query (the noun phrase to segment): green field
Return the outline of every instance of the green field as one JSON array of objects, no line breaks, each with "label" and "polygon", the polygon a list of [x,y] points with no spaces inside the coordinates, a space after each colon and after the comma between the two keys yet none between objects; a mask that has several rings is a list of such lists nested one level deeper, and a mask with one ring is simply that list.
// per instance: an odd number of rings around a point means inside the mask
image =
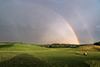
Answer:
[{"label": "green field", "polygon": [[[32,45],[27,44],[13,43],[0,43],[0,67],[100,67],[100,46],[93,46],[95,45],[87,46],[81,46],[77,48],[48,48]],[[86,56],[84,56],[83,53],[86,52],[89,54]]]}]

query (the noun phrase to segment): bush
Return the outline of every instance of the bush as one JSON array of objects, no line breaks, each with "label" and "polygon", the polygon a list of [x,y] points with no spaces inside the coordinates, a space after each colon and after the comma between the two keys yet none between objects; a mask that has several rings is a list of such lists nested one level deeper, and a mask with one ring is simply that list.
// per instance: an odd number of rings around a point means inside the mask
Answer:
[{"label": "bush", "polygon": [[95,45],[99,45],[100,47],[100,42],[96,42],[96,43],[93,44]]}]

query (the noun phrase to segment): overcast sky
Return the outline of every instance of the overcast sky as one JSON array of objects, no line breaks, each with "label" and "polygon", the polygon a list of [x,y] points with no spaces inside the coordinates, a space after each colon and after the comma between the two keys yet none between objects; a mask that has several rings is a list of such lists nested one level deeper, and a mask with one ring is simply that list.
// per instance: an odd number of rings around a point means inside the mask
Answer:
[{"label": "overcast sky", "polygon": [[80,43],[92,43],[98,41],[100,41],[100,0],[0,0],[0,42],[20,42],[36,44],[40,44],[55,43],[60,43],[77,44],[79,40]]}]

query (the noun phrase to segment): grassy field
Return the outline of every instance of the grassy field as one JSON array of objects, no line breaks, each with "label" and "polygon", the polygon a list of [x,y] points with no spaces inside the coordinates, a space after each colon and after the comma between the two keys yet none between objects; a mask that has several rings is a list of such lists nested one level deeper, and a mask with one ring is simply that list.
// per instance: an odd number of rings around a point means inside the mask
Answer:
[{"label": "grassy field", "polygon": [[[27,44],[11,43],[0,43],[0,67],[100,67],[100,46],[93,46],[95,45],[87,46],[83,46],[76,48],[48,48],[36,46]],[[83,56],[83,53],[86,52],[89,54],[87,56]]]}]

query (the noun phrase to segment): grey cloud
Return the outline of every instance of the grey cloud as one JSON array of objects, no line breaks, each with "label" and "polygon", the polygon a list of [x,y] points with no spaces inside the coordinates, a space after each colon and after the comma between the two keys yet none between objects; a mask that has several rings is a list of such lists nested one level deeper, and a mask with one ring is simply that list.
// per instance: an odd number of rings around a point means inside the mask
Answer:
[{"label": "grey cloud", "polygon": [[[58,13],[61,17],[62,15],[69,23],[72,27],[76,33],[79,39],[80,43],[91,43],[90,41],[90,37],[88,33],[90,33],[92,39],[93,37],[94,41],[99,41],[100,39],[99,35],[100,33],[99,29],[100,21],[99,16],[100,18],[100,9],[98,6],[98,5],[100,6],[97,0],[94,3],[94,0],[84,0],[82,1],[78,0],[72,1],[74,0],[0,0],[0,41],[13,41],[33,43],[38,44],[45,43],[60,42],[60,40],[64,39],[64,43],[66,39],[66,44],[67,42],[66,35],[65,31],[63,31],[65,25],[64,24],[60,18],[58,17]],[[61,29],[59,25],[63,25],[61,27]],[[64,34],[60,33],[63,32],[64,32]],[[52,38],[49,37],[52,35]],[[59,21],[56,20],[59,19]],[[58,23],[57,25],[55,24]],[[78,10],[78,14],[77,12]],[[80,16],[81,14],[81,18]],[[97,27],[97,31],[96,29]],[[53,39],[55,40],[52,40]]]}]

